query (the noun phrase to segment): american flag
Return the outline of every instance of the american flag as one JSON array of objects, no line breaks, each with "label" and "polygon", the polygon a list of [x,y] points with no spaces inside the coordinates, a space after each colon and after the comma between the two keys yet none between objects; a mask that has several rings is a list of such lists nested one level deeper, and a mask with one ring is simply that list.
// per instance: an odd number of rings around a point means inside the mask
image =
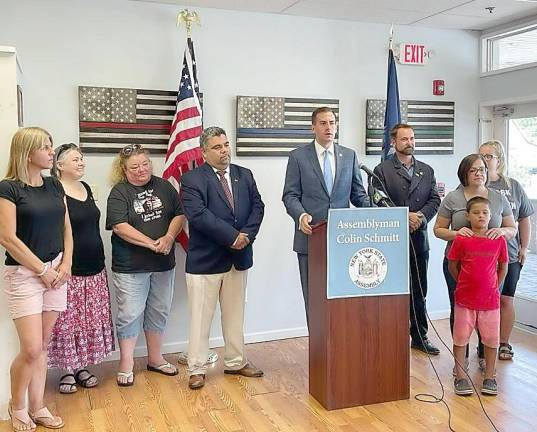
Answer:
[{"label": "american flag", "polygon": [[[242,156],[287,156],[290,151],[300,146],[310,143],[314,138],[311,126],[311,115],[315,109],[325,106],[332,109],[337,119],[339,119],[339,101],[334,99],[318,99],[246,96],[237,96],[237,129],[236,154]],[[338,141],[337,133],[334,141]]]},{"label": "american flag", "polygon": [[84,151],[90,153],[116,153],[127,144],[141,144],[153,153],[166,153],[171,125],[175,108],[177,93],[172,91],[80,86],[79,91],[79,122],[80,144]]},{"label": "american flag", "polygon": [[[203,163],[199,139],[202,132],[202,112],[193,41],[188,37],[184,57],[177,98],[176,109],[171,127],[163,177],[172,183],[178,191],[182,174]],[[188,243],[187,232],[183,231],[179,235],[178,240],[186,251]]]}]

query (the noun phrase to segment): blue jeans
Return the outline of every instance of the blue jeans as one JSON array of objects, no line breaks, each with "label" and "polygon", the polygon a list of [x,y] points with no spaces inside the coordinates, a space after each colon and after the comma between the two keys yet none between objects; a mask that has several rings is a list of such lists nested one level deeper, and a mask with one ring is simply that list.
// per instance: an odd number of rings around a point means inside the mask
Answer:
[{"label": "blue jeans", "polygon": [[113,272],[113,281],[118,309],[116,321],[116,330],[118,339],[128,339],[138,336],[142,322],[144,331],[148,331],[161,334],[164,332],[171,307],[173,295],[175,268],[168,271],[143,273],[119,273]]}]

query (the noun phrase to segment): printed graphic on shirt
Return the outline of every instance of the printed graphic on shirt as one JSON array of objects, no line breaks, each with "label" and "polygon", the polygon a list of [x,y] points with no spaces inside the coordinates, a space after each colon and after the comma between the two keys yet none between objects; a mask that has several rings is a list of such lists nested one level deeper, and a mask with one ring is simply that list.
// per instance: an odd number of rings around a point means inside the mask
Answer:
[{"label": "printed graphic on shirt", "polygon": [[508,189],[499,189],[498,191],[504,196],[505,196],[508,201],[510,204],[511,208],[513,211],[517,209],[516,203],[515,203],[510,190]]},{"label": "printed graphic on shirt", "polygon": [[149,189],[144,191],[137,194],[137,199],[134,200],[133,204],[135,212],[141,216],[143,222],[147,222],[159,219],[162,217],[162,213],[164,207],[161,200],[157,195],[153,195],[153,189]]}]

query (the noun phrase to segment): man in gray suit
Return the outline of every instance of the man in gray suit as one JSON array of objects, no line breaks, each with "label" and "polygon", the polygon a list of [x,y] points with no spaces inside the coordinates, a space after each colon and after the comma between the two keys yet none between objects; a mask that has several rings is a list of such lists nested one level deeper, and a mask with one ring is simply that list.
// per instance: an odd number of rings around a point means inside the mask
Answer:
[{"label": "man in gray suit", "polygon": [[312,114],[312,130],[316,138],[312,143],[291,151],[289,156],[282,199],[288,213],[295,223],[295,229],[293,249],[297,254],[302,288],[305,304],[306,314],[308,318],[308,236],[312,234],[312,225],[327,219],[329,208],[348,208],[350,203],[357,207],[369,206],[369,200],[363,186],[357,156],[353,150],[334,143],[337,127],[335,115],[329,107],[323,107],[315,110]]}]

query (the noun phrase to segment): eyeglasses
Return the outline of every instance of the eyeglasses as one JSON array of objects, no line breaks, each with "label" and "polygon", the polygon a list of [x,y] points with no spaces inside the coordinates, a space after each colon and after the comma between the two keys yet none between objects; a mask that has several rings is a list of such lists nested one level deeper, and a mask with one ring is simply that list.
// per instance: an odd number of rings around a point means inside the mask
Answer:
[{"label": "eyeglasses", "polygon": [[498,156],[497,156],[493,154],[481,154],[481,155],[485,160],[489,161],[493,159],[499,159]]},{"label": "eyeglasses", "polygon": [[486,174],[487,170],[485,167],[481,167],[479,168],[473,168],[469,169],[468,173],[474,175],[477,174]]},{"label": "eyeglasses", "polygon": [[67,143],[60,145],[55,151],[56,161],[61,155],[61,154],[69,150],[79,150],[78,146],[76,144],[72,143]]},{"label": "eyeglasses", "polygon": [[142,146],[138,144],[130,144],[126,146],[120,151],[120,154],[127,157],[134,153],[135,152],[139,152],[143,150]]}]

